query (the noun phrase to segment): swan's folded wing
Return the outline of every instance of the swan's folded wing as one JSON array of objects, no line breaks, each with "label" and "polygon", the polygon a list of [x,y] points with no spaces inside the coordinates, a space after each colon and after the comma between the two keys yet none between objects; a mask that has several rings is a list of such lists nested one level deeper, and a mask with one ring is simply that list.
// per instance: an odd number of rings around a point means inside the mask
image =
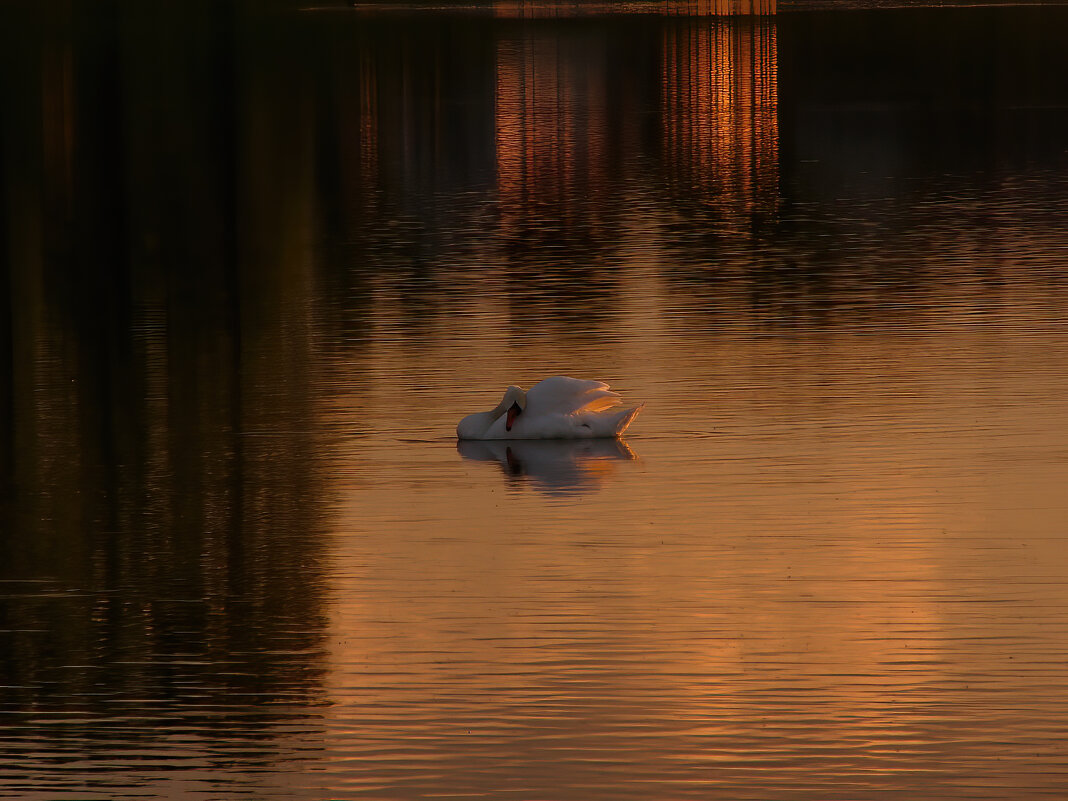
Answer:
[{"label": "swan's folded wing", "polygon": [[574,413],[580,411],[599,411],[623,404],[622,400],[617,393],[610,391],[609,385],[601,381],[576,379],[565,376],[556,376],[546,379],[533,386],[527,393],[527,400],[532,406],[543,411],[564,414]]},{"label": "swan's folded wing", "polygon": [[581,397],[579,401],[581,405],[577,406],[574,410],[576,412],[582,411],[587,412],[598,412],[622,405],[622,399],[617,393],[606,390],[594,390]]}]

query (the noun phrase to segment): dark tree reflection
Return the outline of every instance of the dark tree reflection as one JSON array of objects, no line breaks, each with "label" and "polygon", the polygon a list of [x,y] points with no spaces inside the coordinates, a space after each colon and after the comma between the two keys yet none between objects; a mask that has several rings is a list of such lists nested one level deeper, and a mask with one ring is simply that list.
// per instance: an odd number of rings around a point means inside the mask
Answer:
[{"label": "dark tree reflection", "polygon": [[173,13],[133,3],[89,7],[81,4],[20,13],[18,31],[7,25],[2,142],[4,203],[0,345],[3,494],[0,548],[0,681],[5,712],[68,712],[68,724],[47,732],[87,738],[82,747],[106,747],[112,730],[131,736],[130,713],[155,722],[137,729],[145,738],[171,726],[197,731],[249,723],[249,736],[264,737],[291,706],[321,703],[325,614],[322,472],[314,390],[317,338],[311,311],[319,296],[307,244],[314,170],[289,155],[310,138],[301,113],[279,107],[260,73],[235,66],[235,34],[229,10],[207,4]]}]

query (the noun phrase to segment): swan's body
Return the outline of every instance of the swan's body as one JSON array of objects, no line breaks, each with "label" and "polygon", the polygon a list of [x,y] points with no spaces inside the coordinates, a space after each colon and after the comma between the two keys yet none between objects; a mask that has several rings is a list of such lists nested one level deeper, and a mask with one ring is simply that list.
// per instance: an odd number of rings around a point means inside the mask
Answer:
[{"label": "swan's body", "polygon": [[490,411],[468,415],[457,426],[457,438],[464,440],[550,439],[608,438],[619,437],[643,407],[622,408],[622,399],[603,382],[574,379],[564,376],[555,376],[544,380],[525,391],[516,386],[509,386],[499,406]]}]

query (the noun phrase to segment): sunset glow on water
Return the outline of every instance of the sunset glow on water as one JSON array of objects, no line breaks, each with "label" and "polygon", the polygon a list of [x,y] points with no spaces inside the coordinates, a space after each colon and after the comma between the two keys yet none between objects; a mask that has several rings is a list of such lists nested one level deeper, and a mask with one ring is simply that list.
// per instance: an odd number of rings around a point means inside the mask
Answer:
[{"label": "sunset glow on water", "polygon": [[[472,13],[368,14],[352,9],[166,17],[119,3],[112,18],[69,7],[6,12],[0,180],[4,193],[1,330],[0,797],[25,799],[198,798],[841,799],[1061,799],[1068,769],[1068,426],[1068,114],[1062,8],[795,12],[721,19],[651,15],[554,19]],[[641,412],[621,440],[456,442],[457,421],[498,404],[505,388],[561,374],[606,381]]]}]

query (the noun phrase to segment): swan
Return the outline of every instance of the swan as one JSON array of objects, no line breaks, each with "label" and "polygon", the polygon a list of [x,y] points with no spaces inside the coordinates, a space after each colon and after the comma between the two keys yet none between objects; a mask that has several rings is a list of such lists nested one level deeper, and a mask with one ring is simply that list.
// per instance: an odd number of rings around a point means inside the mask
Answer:
[{"label": "swan", "polygon": [[554,376],[543,380],[526,391],[514,385],[507,388],[500,403],[491,411],[472,414],[463,418],[457,426],[457,438],[463,440],[549,439],[618,438],[645,405],[622,409],[622,398],[610,390],[608,384],[599,381],[575,379],[565,376]]}]

